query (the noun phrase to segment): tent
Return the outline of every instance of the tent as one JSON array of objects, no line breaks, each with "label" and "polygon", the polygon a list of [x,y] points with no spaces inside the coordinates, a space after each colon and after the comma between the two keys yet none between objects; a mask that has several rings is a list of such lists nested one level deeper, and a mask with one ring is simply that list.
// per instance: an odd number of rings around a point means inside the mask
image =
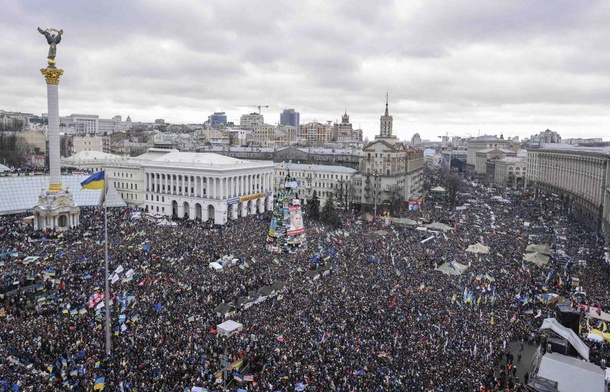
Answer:
[{"label": "tent", "polygon": [[600,366],[589,363],[576,358],[557,353],[546,353],[542,358],[538,372],[538,376],[557,382],[557,391],[561,392],[568,391],[577,391],[598,392],[607,391],[605,384],[605,372]]},{"label": "tent", "polygon": [[407,218],[393,218],[392,223],[400,225],[411,226],[417,226],[418,224],[418,222],[414,220]]},{"label": "tent", "polygon": [[575,332],[570,329],[565,327],[559,323],[556,319],[552,318],[548,318],[544,320],[542,325],[539,329],[550,329],[554,332],[570,342],[570,343],[585,360],[589,362],[589,348],[585,344],[578,336]]},{"label": "tent", "polygon": [[436,186],[438,187],[431,188],[432,193],[433,192],[437,192],[441,193],[446,191],[446,189],[440,186]]},{"label": "tent", "polygon": [[373,215],[372,215],[368,213],[367,213],[362,216],[362,220],[369,222],[371,222],[373,219]]},{"label": "tent", "polygon": [[447,231],[448,230],[452,230],[454,229],[450,226],[439,222],[434,222],[426,226],[427,228],[432,229]]},{"label": "tent", "polygon": [[550,258],[549,256],[539,253],[530,253],[523,256],[526,261],[534,262],[533,263],[541,267],[547,265]]},{"label": "tent", "polygon": [[465,271],[467,270],[468,266],[459,263],[454,261],[450,262],[448,262],[443,264],[437,268],[436,269],[436,270],[446,274],[449,275],[460,275]]},{"label": "tent", "polygon": [[484,245],[479,242],[473,245],[470,245],[466,250],[466,252],[475,253],[480,254],[478,253],[484,254],[488,254],[489,252],[489,247],[488,247]]},{"label": "tent", "polygon": [[552,250],[548,244],[531,244],[526,247],[526,251],[528,252],[539,253],[546,255],[552,255],[553,251]]},{"label": "tent", "polygon": [[218,335],[230,336],[235,333],[239,332],[244,329],[243,328],[243,324],[237,322],[232,320],[229,320],[217,325]]},{"label": "tent", "polygon": [[210,263],[209,264],[209,268],[212,269],[217,272],[222,272],[223,270],[223,266],[216,262],[212,262]]}]

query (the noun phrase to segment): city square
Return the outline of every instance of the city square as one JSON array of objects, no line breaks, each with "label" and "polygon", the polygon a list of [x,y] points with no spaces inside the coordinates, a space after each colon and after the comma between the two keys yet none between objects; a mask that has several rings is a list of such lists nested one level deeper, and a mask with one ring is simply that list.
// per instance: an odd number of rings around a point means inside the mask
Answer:
[{"label": "city square", "polygon": [[[0,187],[0,391],[345,392],[520,392],[609,391],[610,385],[610,142],[607,138],[606,68],[586,63],[604,32],[606,7],[598,4],[436,5],[292,2],[279,5],[244,2],[141,4],[129,0],[115,4],[32,4],[8,0],[2,27],[11,56],[0,56]],[[63,27],[23,28],[42,22]]]}]

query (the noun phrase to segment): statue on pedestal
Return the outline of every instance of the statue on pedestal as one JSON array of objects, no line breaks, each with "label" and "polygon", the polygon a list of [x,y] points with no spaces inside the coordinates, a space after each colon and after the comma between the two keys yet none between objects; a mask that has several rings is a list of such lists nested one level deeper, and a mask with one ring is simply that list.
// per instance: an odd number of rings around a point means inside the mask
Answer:
[{"label": "statue on pedestal", "polygon": [[[49,45],[48,59],[48,63],[50,68],[55,68],[56,46],[60,43],[62,34],[63,34],[63,30],[59,30],[51,28],[44,30],[38,27],[38,31],[45,36]],[[55,32],[58,34],[53,34],[50,32]]]}]

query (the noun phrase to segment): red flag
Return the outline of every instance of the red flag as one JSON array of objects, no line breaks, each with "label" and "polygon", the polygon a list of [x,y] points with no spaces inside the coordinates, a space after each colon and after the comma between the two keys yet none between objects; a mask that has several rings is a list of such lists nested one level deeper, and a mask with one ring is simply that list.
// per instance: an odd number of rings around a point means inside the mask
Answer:
[{"label": "red flag", "polygon": [[396,301],[396,297],[395,295],[389,305],[389,309],[392,309],[395,305]]}]

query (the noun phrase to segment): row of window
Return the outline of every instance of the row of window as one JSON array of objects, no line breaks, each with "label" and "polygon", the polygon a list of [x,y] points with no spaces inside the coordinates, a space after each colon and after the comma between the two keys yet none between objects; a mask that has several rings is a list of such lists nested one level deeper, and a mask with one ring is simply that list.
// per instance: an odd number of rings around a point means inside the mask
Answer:
[{"label": "row of window", "polygon": [[[150,201],[154,201],[155,197],[155,195],[151,195],[150,200]],[[159,195],[156,195],[156,201],[159,202],[160,200],[160,199]],[[161,196],[161,202],[165,202],[165,200],[164,196]],[[148,202],[149,198],[149,196],[150,195],[146,194],[145,198]]]},{"label": "row of window", "polygon": [[125,189],[138,190],[138,188],[137,184],[130,183],[118,182],[115,181],[114,183],[114,187],[117,188]]},{"label": "row of window", "polygon": [[[349,180],[349,175],[337,174],[326,174],[328,173],[319,174],[314,172],[312,176],[311,172],[308,173],[304,172],[295,172],[291,172],[291,176],[297,179],[307,179],[309,175],[313,178],[327,179],[342,180]],[[280,171],[279,174],[282,178],[288,173],[285,171]]]},{"label": "row of window", "polygon": [[[126,178],[124,177],[133,178],[133,173],[126,173],[122,172],[116,173],[118,172],[113,172],[114,177],[121,177]],[[129,174],[129,176],[126,175]]]}]

